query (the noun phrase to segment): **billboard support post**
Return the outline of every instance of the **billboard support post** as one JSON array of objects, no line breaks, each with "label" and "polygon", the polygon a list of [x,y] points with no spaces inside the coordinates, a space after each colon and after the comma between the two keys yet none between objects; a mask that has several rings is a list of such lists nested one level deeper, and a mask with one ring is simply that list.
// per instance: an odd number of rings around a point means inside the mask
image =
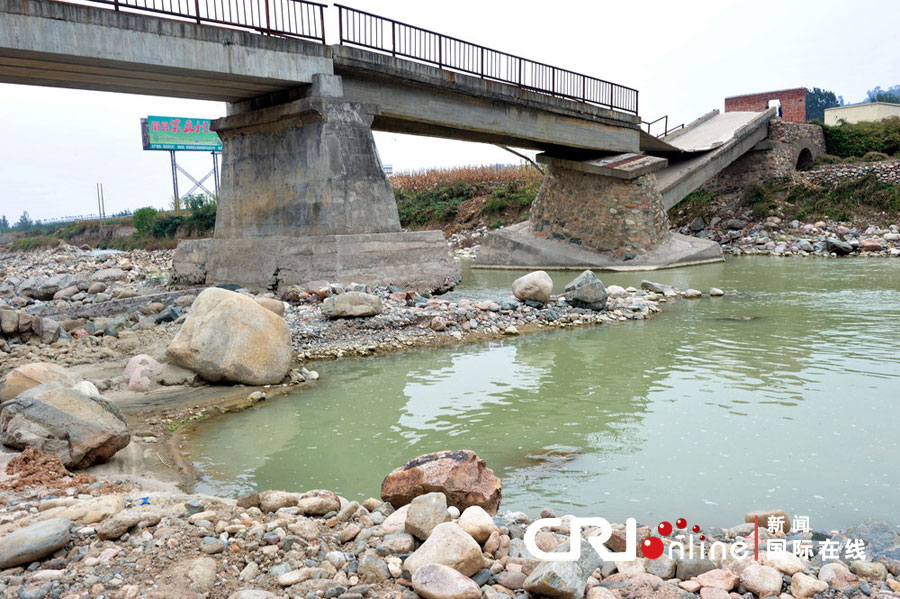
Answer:
[{"label": "billboard support post", "polygon": [[180,197],[178,188],[177,173],[178,166],[177,164],[175,150],[169,150],[171,159],[171,168],[174,194],[173,198],[176,204],[172,207],[177,207],[179,203]]}]

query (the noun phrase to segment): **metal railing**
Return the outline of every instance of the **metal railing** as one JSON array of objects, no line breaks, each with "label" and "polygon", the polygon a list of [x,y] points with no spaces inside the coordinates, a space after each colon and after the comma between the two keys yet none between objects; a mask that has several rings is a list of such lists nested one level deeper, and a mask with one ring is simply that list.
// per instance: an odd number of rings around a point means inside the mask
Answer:
[{"label": "metal railing", "polygon": [[669,129],[668,124],[668,114],[653,121],[648,122],[646,121],[641,121],[641,124],[647,126],[647,133],[651,135],[651,126],[661,121],[664,121],[663,132],[655,136],[658,138],[662,138],[673,132],[685,127],[684,123],[680,124]]},{"label": "metal railing", "polygon": [[92,4],[99,4],[111,7],[116,11],[135,12],[145,12],[188,20],[200,24],[209,24],[232,28],[245,29],[265,34],[316,40],[325,44],[324,9],[326,5],[304,0],[86,0]]},{"label": "metal railing", "polygon": [[483,78],[513,85],[528,90],[619,110],[634,114],[638,113],[638,90],[492,49],[336,3],[339,13],[340,44],[348,44],[389,53],[393,56],[408,58]]}]

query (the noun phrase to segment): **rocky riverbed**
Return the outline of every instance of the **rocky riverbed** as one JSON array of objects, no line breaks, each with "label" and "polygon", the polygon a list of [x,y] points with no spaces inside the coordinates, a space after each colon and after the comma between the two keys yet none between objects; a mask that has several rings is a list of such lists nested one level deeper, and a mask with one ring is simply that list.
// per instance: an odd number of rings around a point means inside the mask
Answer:
[{"label": "rocky riverbed", "polygon": [[896,224],[859,227],[848,223],[829,221],[803,222],[796,220],[785,222],[778,217],[772,216],[760,221],[747,214],[739,218],[722,219],[715,216],[708,221],[698,216],[687,226],[680,229],[681,233],[714,240],[721,244],[725,253],[735,255],[760,255],[810,257],[831,257],[848,256],[871,257],[900,257],[900,229]]},{"label": "rocky riverbed", "polygon": [[[656,557],[604,562],[585,544],[578,562],[554,562],[533,557],[524,545],[525,527],[537,516],[502,511],[501,483],[478,457],[462,450],[420,457],[388,474],[378,498],[346,498],[325,490],[263,491],[240,499],[181,493],[171,482],[185,482],[185,466],[179,463],[180,426],[193,420],[250,405],[317,380],[314,361],[495,338],[546,329],[610,324],[650,318],[669,302],[731,295],[719,289],[684,291],[645,280],[639,288],[606,286],[589,270],[572,277],[563,294],[554,295],[552,277],[538,270],[512,282],[510,295],[490,300],[446,299],[395,288],[319,282],[288,289],[278,296],[233,288],[174,289],[167,286],[168,253],[139,252],[98,256],[79,248],[65,247],[5,257],[0,290],[2,316],[0,434],[5,445],[26,451],[3,453],[7,466],[0,502],[0,589],[6,598],[144,597],[317,598],[474,599],[681,597],[894,596],[900,586],[900,536],[895,526],[865,522],[852,531],[809,531],[786,537],[791,541],[834,541],[842,553],[828,563],[815,549],[805,558],[762,553],[760,560]],[[753,527],[745,522],[728,529],[702,529],[706,542],[743,543]],[[536,538],[542,552],[566,549],[566,522],[543,529]],[[607,547],[621,552],[623,525],[616,525]],[[864,556],[844,552],[858,537],[864,538]],[[636,531],[641,544],[653,531],[653,522]],[[660,533],[664,545],[675,541],[676,532]]]},{"label": "rocky riverbed", "polygon": [[[585,542],[577,562],[555,562],[532,557],[525,543],[526,529],[538,515],[502,511],[501,484],[484,462],[465,450],[423,455],[387,474],[379,497],[346,498],[325,489],[294,492],[269,490],[236,499],[153,491],[112,479],[101,481],[61,474],[47,480],[28,464],[14,463],[0,482],[7,490],[0,501],[0,590],[7,599],[79,598],[98,597],[120,598],[341,599],[526,599],[534,597],[606,599],[651,598],[754,599],[758,597],[900,597],[900,536],[896,527],[867,521],[848,531],[783,532],[790,526],[759,529],[760,539],[805,543],[814,548],[801,558],[790,551],[731,552],[736,544],[752,543],[754,517],[788,516],[779,510],[750,513],[730,529],[700,528],[689,534],[684,523],[637,526],[635,539],[643,545],[649,536],[665,547],[679,542],[698,551],[694,558],[675,550],[650,560],[637,550],[634,558],[606,562]],[[565,551],[569,540],[568,516],[536,533],[535,544],[543,552]],[[623,525],[614,524],[605,546],[612,551],[626,551],[628,539]],[[728,551],[700,558],[700,539],[708,546],[716,541]],[[835,558],[824,559],[823,542],[833,543]],[[864,557],[850,551],[860,538]],[[587,538],[604,530],[584,528]],[[549,507],[539,517],[556,517]],[[39,468],[53,468],[44,458]]]}]

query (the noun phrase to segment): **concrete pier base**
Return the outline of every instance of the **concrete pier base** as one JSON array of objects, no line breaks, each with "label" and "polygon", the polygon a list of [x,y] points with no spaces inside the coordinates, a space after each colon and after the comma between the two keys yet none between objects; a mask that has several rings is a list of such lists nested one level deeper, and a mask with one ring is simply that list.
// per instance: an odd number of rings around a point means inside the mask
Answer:
[{"label": "concrete pier base", "polygon": [[284,291],[287,287],[316,281],[345,284],[395,285],[419,291],[443,292],[453,288],[460,278],[460,270],[441,231],[401,232],[395,197],[380,161],[370,126],[378,106],[344,101],[340,76],[316,74],[306,97],[273,106],[254,108],[251,103],[229,106],[230,115],[213,123],[223,142],[223,168],[214,239],[179,242],[173,261],[176,282],[184,284],[235,283],[255,291]]},{"label": "concrete pier base", "polygon": [[397,285],[407,289],[440,293],[451,289],[460,281],[460,270],[441,231],[408,232],[294,237],[188,240],[179,243],[173,261],[176,282],[183,284],[203,284],[236,283],[255,291],[282,292],[292,285],[302,285],[314,281],[325,281],[342,284]]},{"label": "concrete pier base", "polygon": [[575,269],[587,268],[612,271],[651,270],[724,261],[720,245],[713,241],[668,232],[658,244],[626,261],[614,251],[598,251],[566,242],[536,235],[532,223],[526,221],[494,232],[484,238],[473,267],[480,268]]}]

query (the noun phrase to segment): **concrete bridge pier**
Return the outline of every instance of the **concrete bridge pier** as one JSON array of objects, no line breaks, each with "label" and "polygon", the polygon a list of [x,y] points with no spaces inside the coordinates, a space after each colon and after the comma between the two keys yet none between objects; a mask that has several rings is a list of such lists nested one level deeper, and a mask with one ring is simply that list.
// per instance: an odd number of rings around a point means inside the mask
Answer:
[{"label": "concrete bridge pier", "polygon": [[344,100],[340,75],[319,74],[300,99],[256,109],[253,102],[230,106],[229,115],[213,123],[223,143],[222,177],[214,239],[180,242],[174,261],[177,280],[189,283],[236,283],[256,289],[282,290],[287,286],[318,281],[396,285],[426,291],[443,291],[453,287],[459,279],[459,271],[441,231],[402,232],[393,191],[381,166],[371,128],[378,106]]},{"label": "concrete bridge pier", "polygon": [[721,260],[721,251],[715,242],[670,233],[667,213],[655,173],[667,166],[667,159],[637,154],[620,155],[589,161],[576,161],[539,155],[538,160],[546,165],[544,179],[532,207],[529,220],[494,232],[485,238],[475,263],[476,267],[496,268],[511,267],[558,269],[591,268],[613,270],[640,270]]}]

